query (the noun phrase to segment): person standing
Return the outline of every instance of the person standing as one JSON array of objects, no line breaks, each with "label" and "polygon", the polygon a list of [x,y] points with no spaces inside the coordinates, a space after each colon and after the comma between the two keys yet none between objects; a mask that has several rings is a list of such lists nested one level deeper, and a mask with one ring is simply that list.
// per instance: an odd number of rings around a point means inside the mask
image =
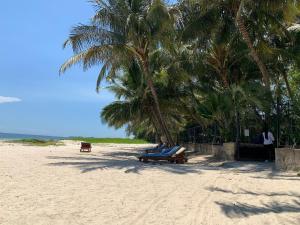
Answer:
[{"label": "person standing", "polygon": [[273,135],[271,131],[270,132],[268,128],[266,125],[263,134],[262,132],[264,148],[268,158],[271,161],[275,160],[275,153],[274,144],[273,146],[274,140],[275,140]]}]

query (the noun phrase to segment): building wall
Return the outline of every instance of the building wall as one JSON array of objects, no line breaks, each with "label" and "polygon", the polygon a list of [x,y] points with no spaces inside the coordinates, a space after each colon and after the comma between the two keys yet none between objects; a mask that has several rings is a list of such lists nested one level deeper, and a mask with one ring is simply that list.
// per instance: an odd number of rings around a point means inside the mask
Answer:
[{"label": "building wall", "polygon": [[214,154],[212,152],[212,145],[210,144],[202,144],[190,143],[186,143],[188,144],[183,144],[183,145],[187,150],[188,153],[193,153],[201,155],[210,155]]},{"label": "building wall", "polygon": [[234,160],[235,150],[235,143],[225,143],[222,145],[202,144],[188,143],[190,144],[184,144],[183,146],[187,149],[187,153],[190,154],[209,155],[214,155],[217,159],[224,160]]},{"label": "building wall", "polygon": [[[235,143],[231,142],[232,143],[224,143],[223,145],[201,144],[196,144],[192,143],[188,144],[184,144],[184,148],[185,146],[188,154],[211,155],[212,155],[218,159],[223,160],[227,160],[231,161],[235,160]],[[280,170],[300,170],[300,149],[280,148],[275,150],[275,160],[276,168]]]},{"label": "building wall", "polygon": [[221,146],[213,146],[213,155],[217,158],[221,160],[227,160],[231,161],[235,160],[235,143],[231,142],[229,143],[223,143],[223,145]]},{"label": "building wall", "polygon": [[277,148],[276,150],[275,148],[275,160],[276,168],[280,170],[300,170],[300,149],[281,148]]}]

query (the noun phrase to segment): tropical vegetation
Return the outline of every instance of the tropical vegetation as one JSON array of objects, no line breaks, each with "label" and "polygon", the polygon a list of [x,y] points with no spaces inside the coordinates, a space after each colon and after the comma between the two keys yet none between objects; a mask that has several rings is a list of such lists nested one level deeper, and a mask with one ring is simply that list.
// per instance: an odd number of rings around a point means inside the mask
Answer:
[{"label": "tropical vegetation", "polygon": [[49,140],[33,139],[21,139],[17,140],[14,140],[6,141],[10,143],[15,143],[20,144],[34,146],[44,147],[49,146],[59,146],[64,145],[64,143],[60,141],[56,140]]},{"label": "tropical vegetation", "polygon": [[148,142],[144,140],[140,139],[121,138],[103,138],[85,137],[73,137],[69,140],[78,141],[92,143],[96,144],[99,143],[106,143],[123,144],[147,144]]},{"label": "tropical vegetation", "polygon": [[106,106],[101,112],[101,119],[109,125],[116,128],[125,127],[128,133],[136,137],[151,140],[163,136],[172,144],[184,137],[190,127],[201,126],[201,130],[212,131],[227,141],[246,138],[240,130],[248,128],[252,136],[261,130],[265,120],[276,133],[280,144],[300,143],[300,120],[299,116],[300,94],[300,0],[184,0],[170,4],[162,0],[92,0],[96,12],[88,24],[80,24],[74,27],[64,45],[72,47],[74,55],[61,66],[60,73],[64,73],[69,67],[80,63],[85,71],[94,65],[100,67],[96,88],[99,92],[103,79],[109,85],[105,86],[116,95],[116,101]]}]

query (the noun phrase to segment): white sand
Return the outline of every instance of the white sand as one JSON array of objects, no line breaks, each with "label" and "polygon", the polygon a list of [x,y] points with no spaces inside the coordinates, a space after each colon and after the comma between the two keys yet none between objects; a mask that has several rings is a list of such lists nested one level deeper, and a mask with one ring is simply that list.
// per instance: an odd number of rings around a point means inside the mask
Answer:
[{"label": "white sand", "polygon": [[194,158],[184,165],[151,163],[145,164],[138,162],[135,157],[135,145],[114,145],[110,144],[94,146],[92,153],[79,153],[79,143],[67,142],[67,146],[53,147],[38,147],[15,145],[0,143],[0,225],[7,225],[102,225],[132,225],[137,224],[166,225],[205,224],[210,225],[243,224],[291,224],[300,225],[300,178],[294,173],[278,173],[272,170],[272,163],[222,163],[213,162],[204,157]]}]

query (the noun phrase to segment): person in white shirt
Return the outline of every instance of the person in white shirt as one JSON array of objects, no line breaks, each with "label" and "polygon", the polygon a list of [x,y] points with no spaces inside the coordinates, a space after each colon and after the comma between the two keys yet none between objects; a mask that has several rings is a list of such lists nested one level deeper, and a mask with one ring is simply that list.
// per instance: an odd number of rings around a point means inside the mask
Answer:
[{"label": "person in white shirt", "polygon": [[273,145],[274,141],[275,140],[273,135],[271,131],[269,131],[267,126],[265,126],[264,132],[262,134],[263,138],[263,142],[265,150],[268,155],[269,160],[273,161],[274,159],[275,161],[275,150]]}]

